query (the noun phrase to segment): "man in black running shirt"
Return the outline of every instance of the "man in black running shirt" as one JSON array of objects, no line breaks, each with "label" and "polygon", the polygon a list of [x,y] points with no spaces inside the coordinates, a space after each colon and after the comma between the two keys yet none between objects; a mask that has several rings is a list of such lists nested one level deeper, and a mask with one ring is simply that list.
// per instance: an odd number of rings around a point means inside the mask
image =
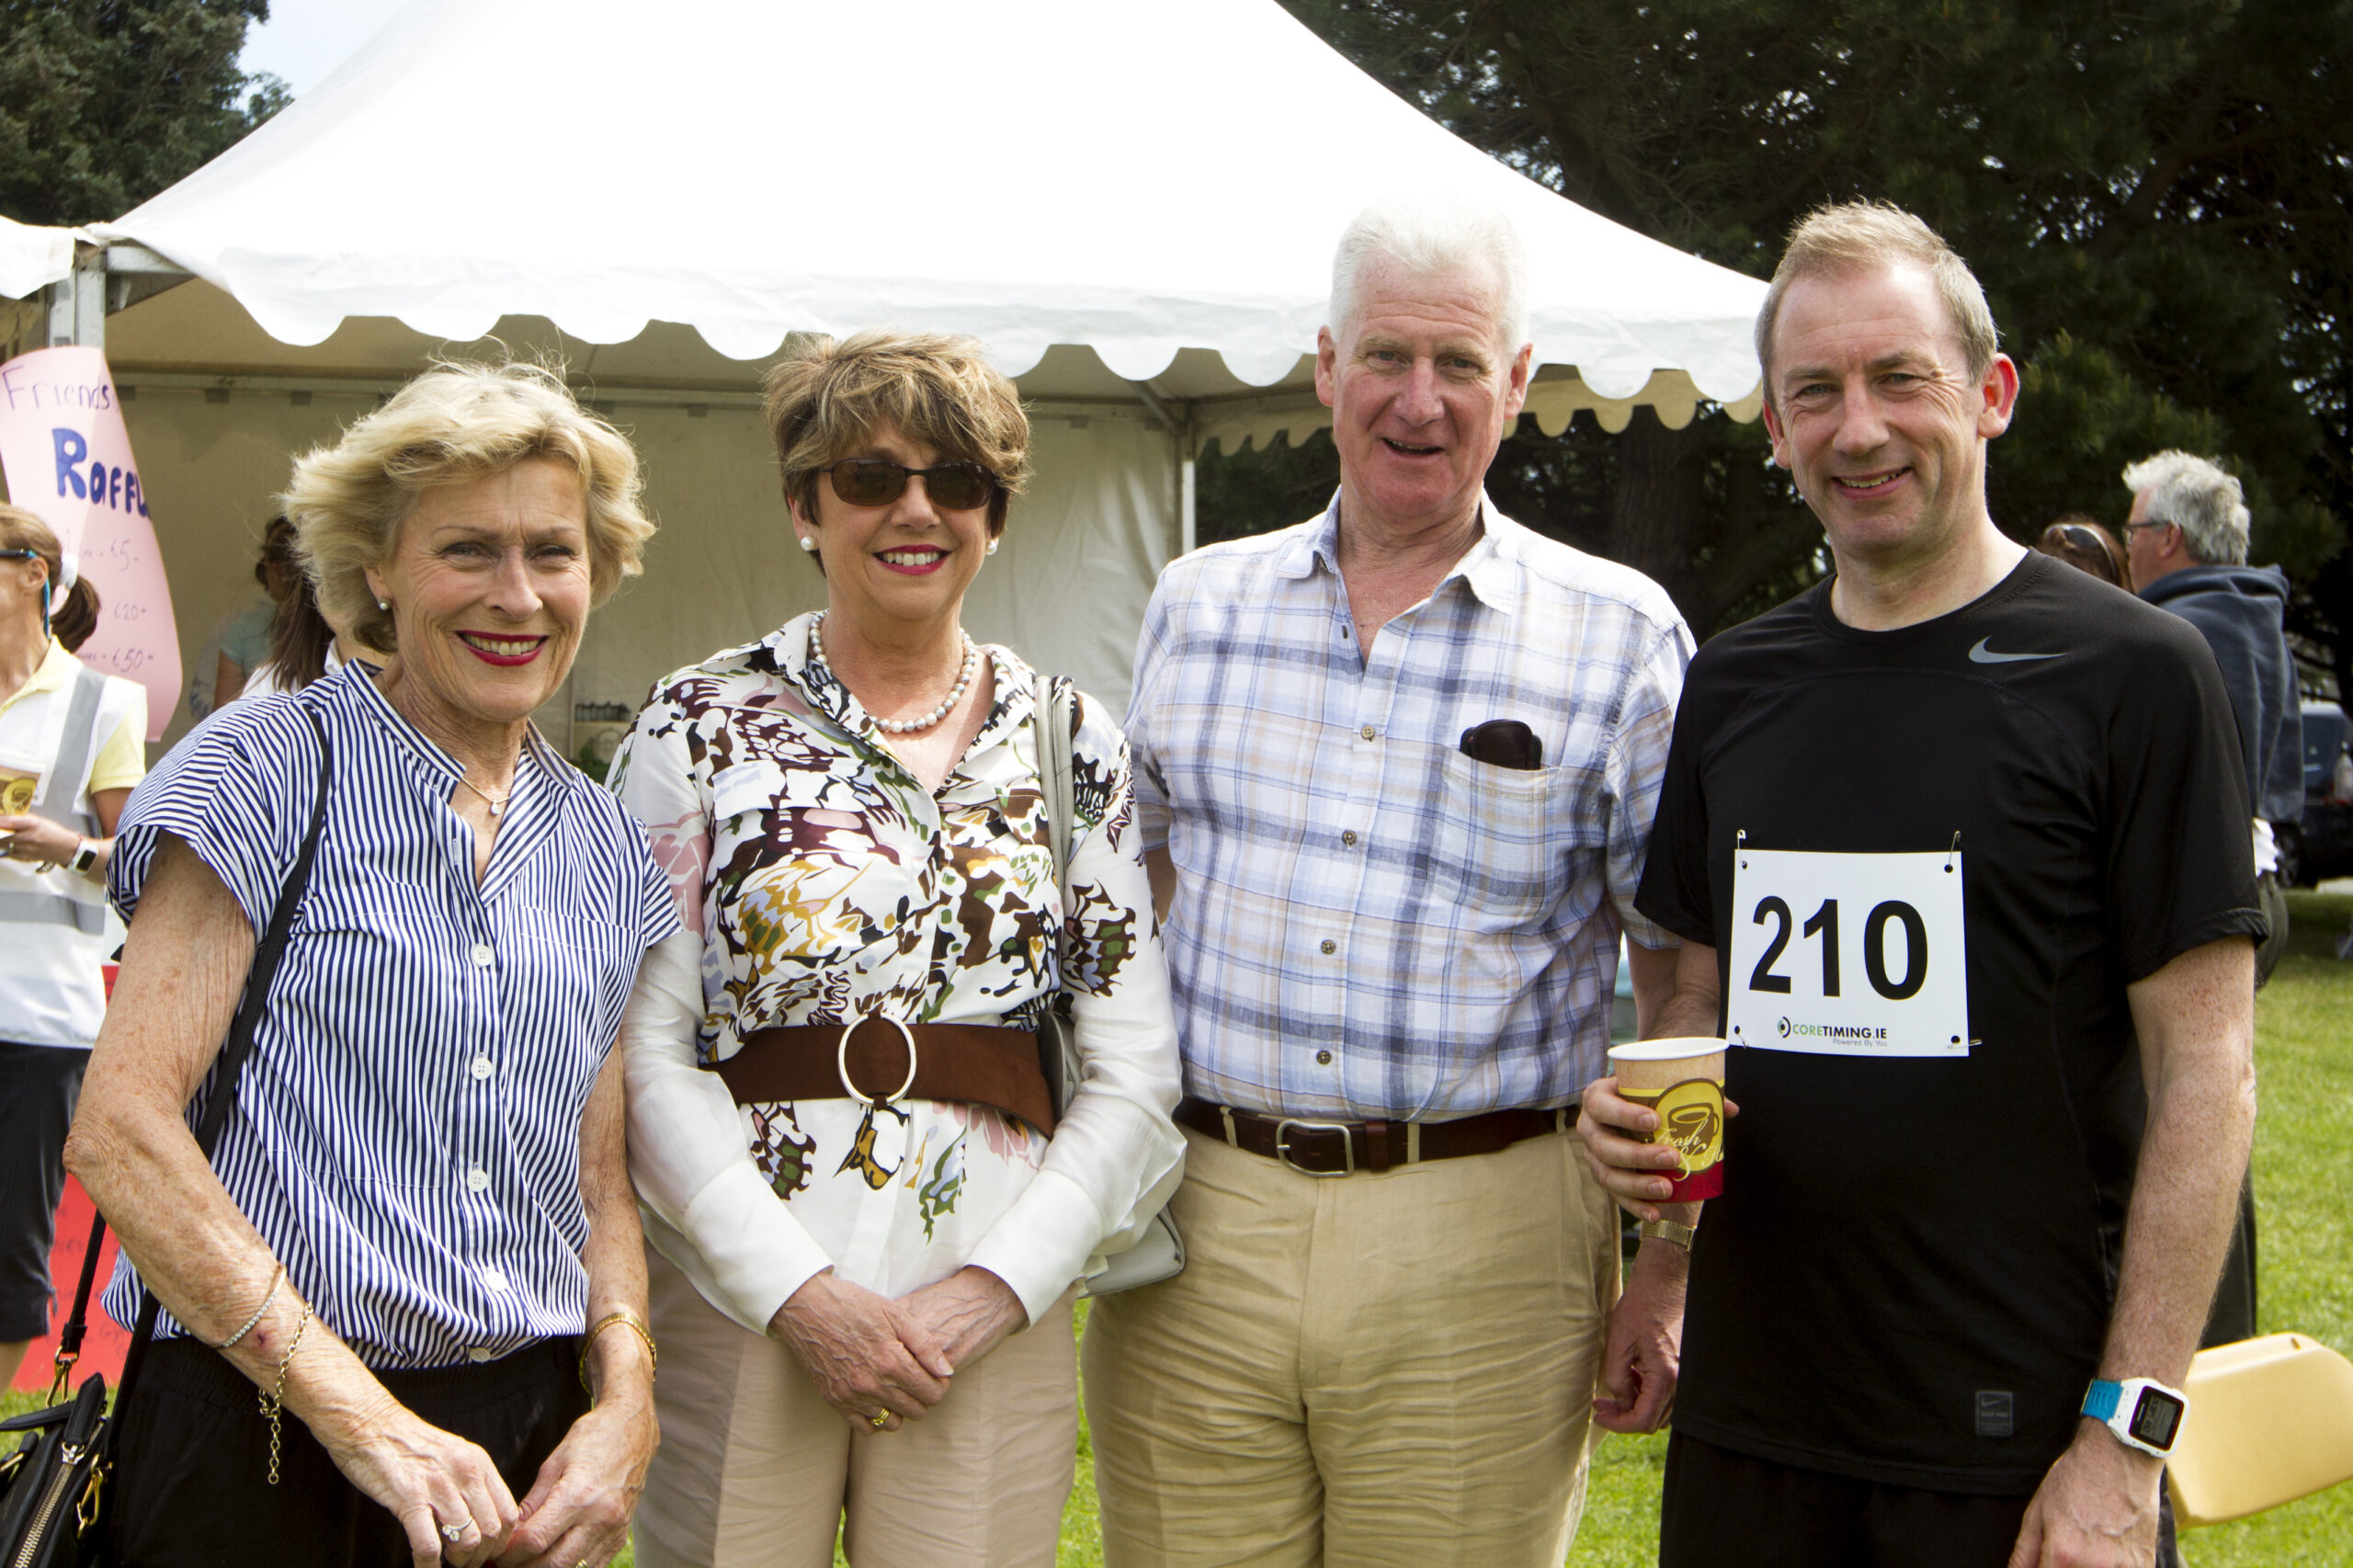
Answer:
[{"label": "man in black running shirt", "polygon": [[1634,1141],[1654,1119],[1603,1080],[1586,1088],[1579,1132],[1611,1192],[1642,1217],[1696,1224],[1661,1529],[1663,1565],[2146,1566],[2158,1543],[2160,1458],[2218,1275],[2252,1131],[2252,941],[2264,932],[2246,847],[2247,802],[2231,709],[2211,651],[2185,623],[2006,540],[1984,503],[1985,448],[2010,422],[2018,381],[1968,267],[1916,218],[1860,204],[1821,210],[1798,228],[1758,321],[1773,452],[1823,524],[1836,569],[1831,580],[1704,646],[1688,673],[1638,907],[1683,938],[1675,994],[1654,1032],[1731,1038],[1724,1193],[1697,1211],[1663,1204],[1674,1153]]}]

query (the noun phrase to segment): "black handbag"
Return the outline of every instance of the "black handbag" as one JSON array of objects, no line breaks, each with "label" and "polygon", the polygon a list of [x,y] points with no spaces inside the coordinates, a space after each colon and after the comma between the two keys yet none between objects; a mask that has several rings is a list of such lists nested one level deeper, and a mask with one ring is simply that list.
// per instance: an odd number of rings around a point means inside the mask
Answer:
[{"label": "black handbag", "polygon": [[[63,1395],[85,1335],[88,1305],[106,1229],[104,1214],[95,1218],[71,1312],[60,1336],[49,1407],[0,1423],[0,1434],[23,1434],[14,1453],[0,1461],[0,1568],[79,1568],[100,1561],[105,1540],[107,1479],[116,1467],[116,1444],[160,1306],[152,1291],[143,1293],[112,1414],[107,1409],[105,1379],[93,1372],[68,1401]],[[253,960],[243,998],[213,1072],[216,1088],[195,1133],[208,1162],[219,1142],[308,880],[324,824],[331,759],[325,733],[308,704],[300,704],[320,744],[318,791],[302,846]]]},{"label": "black handbag", "polygon": [[106,1230],[103,1216],[94,1221],[72,1309],[60,1337],[49,1407],[0,1422],[0,1434],[18,1435],[16,1449],[0,1464],[0,1559],[6,1568],[65,1568],[93,1562],[101,1536],[98,1527],[111,1422],[107,1411],[105,1378],[93,1372],[68,1401],[63,1397],[85,1333],[87,1307]]}]

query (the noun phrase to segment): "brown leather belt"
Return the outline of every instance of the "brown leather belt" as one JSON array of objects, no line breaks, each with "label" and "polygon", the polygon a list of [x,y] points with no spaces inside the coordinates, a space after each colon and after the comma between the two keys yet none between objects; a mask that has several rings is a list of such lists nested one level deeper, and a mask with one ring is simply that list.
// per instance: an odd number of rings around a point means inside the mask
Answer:
[{"label": "brown leather belt", "polygon": [[712,1069],[725,1081],[737,1105],[847,1097],[869,1101],[919,1099],[987,1105],[1051,1133],[1056,1119],[1032,1030],[999,1026],[923,1024],[909,1026],[870,1017],[845,1029],[832,1026],[781,1027],[754,1031],[743,1037],[741,1051]]},{"label": "brown leather belt", "polygon": [[1187,1096],[1174,1114],[1176,1122],[1311,1176],[1343,1176],[1360,1170],[1382,1173],[1397,1165],[1497,1152],[1529,1138],[1567,1131],[1575,1124],[1579,1108],[1571,1106],[1552,1109],[1510,1108],[1440,1122],[1379,1120],[1356,1122],[1266,1116]]}]

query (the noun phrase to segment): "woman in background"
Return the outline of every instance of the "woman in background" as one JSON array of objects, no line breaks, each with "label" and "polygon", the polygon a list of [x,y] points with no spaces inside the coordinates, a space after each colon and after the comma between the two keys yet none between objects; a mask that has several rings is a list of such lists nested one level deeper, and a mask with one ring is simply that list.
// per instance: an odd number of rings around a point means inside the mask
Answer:
[{"label": "woman in background", "polygon": [[2069,514],[2051,524],[2034,544],[2037,551],[2064,562],[2128,593],[2133,592],[2128,556],[2118,540],[2103,526],[2084,514]]},{"label": "woman in background", "polygon": [[287,518],[280,515],[270,519],[252,575],[268,597],[231,614],[217,626],[191,672],[187,705],[190,717],[199,721],[244,695],[253,671],[268,656],[271,629],[280,608],[304,578],[294,558],[294,535]]},{"label": "woman in background", "polygon": [[10,1385],[30,1342],[51,1331],[51,1257],[54,1216],[63,1193],[63,1149],[105,1006],[101,966],[106,955],[104,885],[117,824],[131,788],[144,774],[145,694],[133,683],[100,675],[73,656],[97,624],[98,595],[85,579],[61,594],[63,555],[53,531],[29,512],[0,505],[0,1389]]},{"label": "woman in background", "polygon": [[[289,590],[279,600],[270,624],[266,657],[246,677],[240,699],[301,690],[340,669],[357,654],[357,646],[343,630],[330,622],[320,608],[315,588],[306,574],[298,574]],[[369,662],[381,664],[381,653]]]}]

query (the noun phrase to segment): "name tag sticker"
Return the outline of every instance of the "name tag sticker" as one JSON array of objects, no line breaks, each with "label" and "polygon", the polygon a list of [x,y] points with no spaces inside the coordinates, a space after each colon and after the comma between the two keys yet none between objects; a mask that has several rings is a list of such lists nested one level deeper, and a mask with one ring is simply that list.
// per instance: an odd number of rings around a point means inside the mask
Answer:
[{"label": "name tag sticker", "polygon": [[1854,854],[1761,850],[1741,846],[1735,851],[1727,1037],[1735,1043],[1764,1049],[1837,1055],[1902,1057],[1966,1055],[1970,1050],[1961,854],[1957,850],[1896,854]]}]

